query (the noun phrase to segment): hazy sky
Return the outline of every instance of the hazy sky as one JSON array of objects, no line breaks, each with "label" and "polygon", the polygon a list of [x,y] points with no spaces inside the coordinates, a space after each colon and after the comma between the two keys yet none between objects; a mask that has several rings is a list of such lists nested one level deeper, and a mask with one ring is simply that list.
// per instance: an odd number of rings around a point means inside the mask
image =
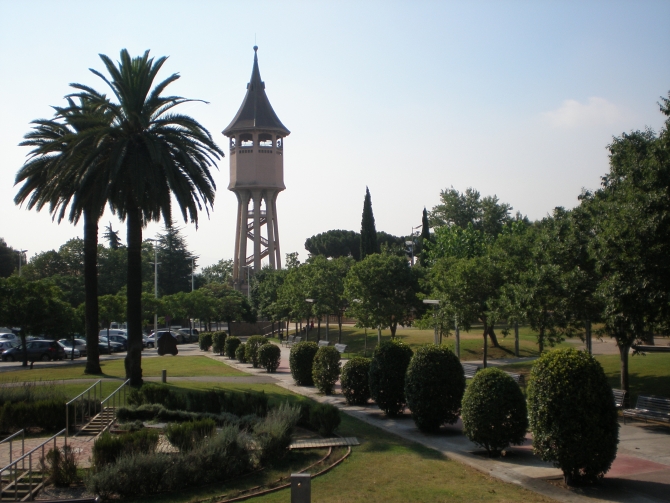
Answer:
[{"label": "hazy sky", "polygon": [[[171,93],[210,102],[180,107],[207,127],[227,154],[227,141],[219,132],[229,124],[241,104],[251,72],[255,40],[265,89],[279,118],[292,132],[285,142],[285,190],[277,200],[281,252],[298,251],[306,259],[305,238],[330,229],[359,230],[365,187],[370,187],[377,229],[403,236],[421,222],[421,211],[438,203],[440,190],[452,186],[461,191],[473,186],[484,195],[495,195],[532,219],[542,218],[556,206],[574,207],[582,187],[595,188],[608,168],[607,145],[615,134],[648,127],[658,130],[664,121],[656,103],[670,91],[670,1],[627,1],[354,2],[94,1],[0,1],[0,86],[3,103],[0,117],[0,234],[12,247],[28,249],[28,256],[60,246],[69,238],[82,235],[82,224],[53,223],[47,211],[30,211],[14,206],[14,178],[29,149],[18,146],[33,119],[51,117],[51,105],[62,105],[70,82],[82,82],[110,95],[109,88],[87,68],[103,69],[98,53],[117,59],[122,47],[137,55],[149,48],[153,56],[170,56],[159,77],[179,72],[182,78],[170,87]],[[190,248],[205,266],[233,255],[236,199],[228,189],[228,155],[213,173],[218,189],[213,213],[201,215],[199,228],[183,224]],[[110,219],[125,241],[125,226],[109,213],[101,221],[101,231]],[[158,224],[147,227],[144,237],[154,237]]]}]

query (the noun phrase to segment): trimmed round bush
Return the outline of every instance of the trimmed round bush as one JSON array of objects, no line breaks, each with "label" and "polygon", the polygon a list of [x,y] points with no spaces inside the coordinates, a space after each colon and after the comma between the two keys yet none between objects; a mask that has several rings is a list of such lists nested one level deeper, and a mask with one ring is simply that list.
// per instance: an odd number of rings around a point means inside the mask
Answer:
[{"label": "trimmed round bush", "polygon": [[408,345],[398,340],[384,341],[376,348],[370,365],[369,384],[371,396],[383,412],[389,416],[395,416],[402,413],[406,403],[405,396],[405,375],[413,353]]},{"label": "trimmed round bush", "polygon": [[349,405],[366,405],[370,397],[369,378],[369,374],[371,359],[362,357],[352,357],[343,367],[341,373],[341,379],[342,392],[346,400]]},{"label": "trimmed round bush", "polygon": [[314,384],[312,372],[313,362],[315,356],[319,348],[315,342],[308,341],[304,341],[293,345],[291,348],[289,362],[292,376],[297,384],[303,386],[310,386]]},{"label": "trimmed round bush", "polygon": [[569,348],[547,352],[540,357],[532,368],[528,390],[528,407],[530,428],[534,436],[533,449],[544,461],[549,461],[562,470],[567,484],[590,483],[601,479],[609,469],[616,455],[618,442],[618,422],[612,391],[601,365],[588,353]]},{"label": "trimmed round bush", "polygon": [[457,356],[445,346],[427,345],[418,349],[412,358],[407,369],[405,384],[405,392],[407,404],[410,409],[415,423],[420,430],[426,432],[436,432],[442,424],[453,424],[458,419],[465,386],[465,380],[463,368]]},{"label": "trimmed round bush", "polygon": [[236,358],[236,351],[238,347],[239,347],[241,343],[240,339],[234,336],[227,337],[224,345],[225,349],[225,355],[231,359]]},{"label": "trimmed round bush", "polygon": [[246,355],[246,344],[244,343],[240,343],[242,344],[239,344],[235,351],[235,356],[237,360],[241,363],[247,363],[248,361]]},{"label": "trimmed round bush", "polygon": [[224,350],[224,346],[227,335],[226,331],[219,331],[212,333],[212,352],[221,355]]},{"label": "trimmed round bush", "polygon": [[496,368],[487,368],[476,373],[470,385],[465,392],[462,403],[462,416],[464,434],[472,441],[478,445],[485,448],[490,456],[497,456],[501,450],[510,445],[519,445],[523,443],[528,425],[526,401],[518,385],[511,376]]},{"label": "trimmed round bush", "polygon": [[340,354],[335,347],[329,346],[325,346],[318,349],[313,361],[312,374],[313,380],[317,388],[326,395],[330,395],[336,382],[339,378],[340,374]]},{"label": "trimmed round bush", "polygon": [[279,366],[281,357],[281,349],[276,344],[263,344],[258,350],[258,358],[260,365],[270,373],[274,373]]},{"label": "trimmed round bush", "polygon": [[212,345],[212,333],[210,332],[202,332],[204,333],[200,333],[198,337],[199,341],[199,346],[200,350],[205,351],[209,351]]},{"label": "trimmed round bush", "polygon": [[256,368],[259,366],[258,354],[258,350],[262,345],[270,343],[265,337],[259,335],[248,337],[246,344],[246,361],[251,362],[253,367]]}]

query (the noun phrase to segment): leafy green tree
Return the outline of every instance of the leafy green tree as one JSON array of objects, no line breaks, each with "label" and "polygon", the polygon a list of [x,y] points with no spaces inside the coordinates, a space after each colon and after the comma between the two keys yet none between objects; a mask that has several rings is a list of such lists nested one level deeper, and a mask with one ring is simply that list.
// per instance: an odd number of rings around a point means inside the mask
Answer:
[{"label": "leafy green tree", "polygon": [[441,203],[433,208],[430,214],[430,222],[433,227],[454,226],[464,229],[471,223],[474,229],[483,232],[486,236],[494,237],[500,234],[503,228],[510,220],[510,212],[513,208],[508,204],[499,202],[497,196],[488,196],[482,199],[479,192],[472,188],[466,189],[465,193],[461,193],[452,187],[449,189],[441,191],[440,196]]},{"label": "leafy green tree", "polygon": [[13,248],[7,245],[4,239],[0,237],[0,277],[3,278],[9,277],[18,268],[19,252]]},{"label": "leafy green tree", "polygon": [[193,271],[192,265],[193,261],[197,264],[194,256],[187,248],[186,242],[184,238],[180,233],[181,229],[175,226],[166,226],[163,232],[158,234],[157,238],[158,256],[161,264],[160,285],[159,284],[160,295],[170,295],[180,292],[184,292],[191,291],[191,275]]},{"label": "leafy green tree", "polygon": [[427,252],[426,247],[431,241],[430,226],[429,222],[428,215],[426,208],[424,206],[422,217],[422,226],[421,233],[419,241],[420,245],[420,264],[424,267],[428,266],[427,256]]},{"label": "leafy green tree", "polygon": [[372,254],[379,253],[379,245],[377,241],[377,234],[375,226],[375,222],[373,213],[370,193],[368,188],[366,186],[366,192],[363,209],[361,228],[361,242],[360,256],[361,260],[365,259],[368,255]]},{"label": "leafy green tree", "polygon": [[205,283],[216,283],[227,284],[232,280],[233,266],[233,259],[220,259],[217,263],[203,268],[201,274],[202,277]]},{"label": "leafy green tree", "polygon": [[426,263],[432,264],[437,260],[444,257],[463,258],[470,258],[484,256],[487,252],[489,246],[493,243],[493,239],[480,230],[475,229],[472,223],[468,223],[466,227],[450,226],[446,226],[438,227],[434,232],[432,241],[426,244],[427,254]]},{"label": "leafy green tree", "polygon": [[650,130],[636,131],[615,138],[610,146],[610,172],[602,178],[601,188],[594,194],[582,194],[582,205],[592,218],[594,238],[589,242],[589,250],[595,261],[596,270],[601,277],[595,294],[602,303],[603,332],[616,340],[620,352],[621,372],[621,388],[629,390],[628,367],[628,355],[632,345],[647,338],[646,334],[658,324],[666,324],[670,316],[670,261],[670,198],[668,190],[670,186],[670,99],[662,98],[661,112],[668,117],[659,135]]},{"label": "leafy green tree", "polygon": [[[90,155],[105,156],[106,166],[113,167],[113,172],[106,172],[105,181],[111,207],[127,225],[128,268],[127,273],[127,314],[129,349],[126,359],[126,375],[134,386],[141,384],[142,318],[141,298],[142,292],[142,229],[147,222],[163,218],[166,224],[171,225],[172,197],[176,200],[183,217],[197,224],[198,212],[203,206],[207,209],[213,202],[215,186],[209,170],[223,154],[206,129],[190,117],[173,113],[173,107],[191,100],[175,96],[162,96],[167,86],[179,78],[176,73],[154,86],[154,79],[167,58],[161,58],[154,62],[148,51],[142,56],[133,59],[125,48],[121,53],[118,67],[104,54],[101,58],[111,78],[93,70],[111,89],[118,103],[100,99],[100,95],[89,87],[73,83],[82,98],[97,104],[114,117],[112,124],[96,132],[99,148]],[[84,192],[90,188],[86,172],[80,188]],[[107,146],[113,143],[114,148],[107,152]]]},{"label": "leafy green tree", "polygon": [[284,282],[287,272],[286,270],[278,270],[267,266],[255,274],[251,282],[251,303],[253,308],[259,316],[264,317],[272,321],[274,330],[274,323],[289,318],[289,311],[278,301],[279,291]]},{"label": "leafy green tree", "polygon": [[[120,321],[125,319],[126,301],[125,296],[119,294],[115,295],[110,295],[100,296],[98,300],[100,322],[100,326],[104,329],[107,329],[107,333],[109,336],[109,330],[113,321]],[[110,345],[108,337],[108,346]]]},{"label": "leafy green tree", "polygon": [[419,289],[418,274],[415,269],[410,267],[406,259],[392,255],[384,254],[373,254],[354,264],[349,271],[344,281],[345,295],[349,302],[349,311],[365,327],[389,327],[394,338],[398,324],[405,326],[412,320],[415,310],[421,308],[421,303],[417,296]]},{"label": "leafy green tree", "polygon": [[22,328],[20,334],[24,351],[24,358],[23,365],[27,367],[26,336],[32,334],[37,335],[41,334],[56,339],[67,336],[74,330],[75,310],[66,302],[61,299],[62,292],[49,280],[29,281],[16,275],[8,278],[0,278],[0,325]]},{"label": "leafy green tree", "polygon": [[346,257],[350,256],[355,260],[360,260],[361,243],[360,234],[353,231],[341,230],[332,230],[315,235],[307,239],[305,243],[305,248],[312,256],[321,255],[330,258]]},{"label": "leafy green tree", "polygon": [[[127,278],[127,250],[124,245],[116,248],[112,247],[98,246],[98,269],[99,273],[98,280],[98,289],[99,295],[115,295],[123,292],[125,295],[125,289]],[[149,271],[153,274],[153,268]],[[150,258],[153,260],[153,253]]]}]

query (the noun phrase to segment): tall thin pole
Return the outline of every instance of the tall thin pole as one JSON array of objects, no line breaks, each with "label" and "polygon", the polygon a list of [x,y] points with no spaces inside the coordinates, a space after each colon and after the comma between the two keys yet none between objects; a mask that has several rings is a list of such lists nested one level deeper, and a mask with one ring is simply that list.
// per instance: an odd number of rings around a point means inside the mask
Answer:
[{"label": "tall thin pole", "polygon": [[194,291],[194,257],[192,257],[192,273],[191,275],[192,291]]},{"label": "tall thin pole", "polygon": [[19,277],[21,277],[21,273],[22,259],[23,254],[27,252],[27,250],[19,250],[19,262],[18,273]]}]

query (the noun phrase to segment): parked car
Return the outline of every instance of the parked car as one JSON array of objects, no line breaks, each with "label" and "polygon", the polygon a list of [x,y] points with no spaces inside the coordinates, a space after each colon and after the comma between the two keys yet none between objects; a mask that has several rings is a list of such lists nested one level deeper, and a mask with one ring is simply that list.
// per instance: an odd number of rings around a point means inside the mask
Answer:
[{"label": "parked car", "polygon": [[[74,340],[75,344],[75,348],[80,352],[81,356],[86,356],[87,354],[86,345],[86,341],[82,339],[75,338]],[[62,339],[58,341],[64,347],[68,348],[72,347],[72,339]]]},{"label": "parked car", "polygon": [[108,347],[106,343],[99,342],[98,345],[99,354],[112,354],[112,350]]},{"label": "parked car", "polygon": [[[61,360],[65,358],[65,352],[63,348],[57,341],[49,340],[33,340],[26,343],[26,348],[28,355],[28,361],[42,361]],[[2,353],[2,361],[19,361],[23,360],[23,346],[19,345]]]},{"label": "parked car", "polygon": [[[109,343],[109,348],[110,346],[112,352],[120,352],[124,351],[124,349],[123,345],[119,343],[112,340],[110,340]],[[106,337],[99,337],[99,343],[103,345],[108,346],[108,341]]]},{"label": "parked car", "polygon": [[182,335],[183,342],[194,342],[198,341],[198,335],[194,333],[190,334],[188,329],[179,329],[181,330],[176,331]]},{"label": "parked car", "polygon": [[0,333],[0,340],[17,341],[21,340],[20,339],[16,334],[12,333]]},{"label": "parked car", "polygon": [[[127,337],[127,332],[126,330],[116,329],[110,329],[109,332],[110,338],[112,335],[116,336],[118,335]],[[108,333],[107,329],[101,329],[99,333],[100,338],[101,337],[107,337]]]},{"label": "parked car", "polygon": [[70,346],[66,346],[60,341],[58,341],[58,344],[64,349],[65,353],[65,359],[75,359],[81,357],[81,353],[75,346],[74,351],[74,355],[72,355],[73,351],[72,347]]},{"label": "parked car", "polygon": [[143,335],[143,346],[149,348],[153,348],[155,347],[155,343],[154,339],[150,336]]},{"label": "parked car", "polygon": [[[184,334],[177,330],[159,330],[157,333],[157,338],[160,339],[163,334],[170,334],[176,341],[179,344],[187,342],[189,338],[188,334]],[[156,341],[156,338],[153,333],[149,336]]]},{"label": "parked car", "polygon": [[120,335],[114,335],[110,334],[109,339],[113,342],[114,342],[118,343],[122,345],[124,351],[127,351],[128,347],[128,341],[126,336]]},{"label": "parked car", "polygon": [[3,351],[8,350],[14,347],[19,344],[9,340],[0,340],[0,351]]}]

